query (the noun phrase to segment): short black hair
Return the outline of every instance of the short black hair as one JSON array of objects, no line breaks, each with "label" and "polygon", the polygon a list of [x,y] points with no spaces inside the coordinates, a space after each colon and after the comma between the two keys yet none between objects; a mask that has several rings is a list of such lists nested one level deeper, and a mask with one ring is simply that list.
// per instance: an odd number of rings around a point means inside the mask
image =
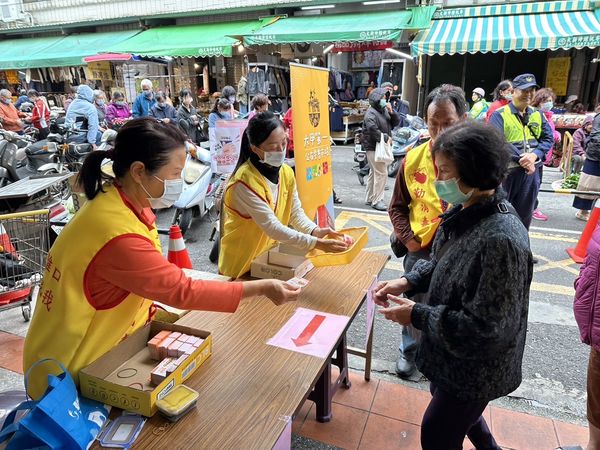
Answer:
[{"label": "short black hair", "polygon": [[470,187],[484,190],[497,189],[506,176],[510,156],[507,143],[503,135],[493,127],[487,124],[475,121],[464,121],[445,130],[435,141],[432,148],[433,155],[442,154],[455,164],[461,181]]},{"label": "short black hair", "polygon": [[447,102],[451,102],[455,107],[458,116],[462,117],[468,112],[468,105],[466,100],[464,91],[460,87],[449,84],[442,84],[431,91],[426,98],[424,106],[424,114],[426,118],[428,109],[431,104],[438,104]]}]

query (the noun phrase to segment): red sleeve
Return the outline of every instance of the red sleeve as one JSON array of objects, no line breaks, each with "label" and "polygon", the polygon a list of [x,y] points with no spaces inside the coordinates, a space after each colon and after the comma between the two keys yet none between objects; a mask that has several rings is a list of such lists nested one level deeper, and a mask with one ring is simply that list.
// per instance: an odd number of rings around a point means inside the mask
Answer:
[{"label": "red sleeve", "polygon": [[[242,298],[243,288],[241,282],[227,282],[192,280],[188,278],[180,268],[168,262],[150,241],[138,235],[125,235],[114,239],[102,248],[87,269],[85,282],[86,292],[91,284],[98,285],[98,281],[103,280],[105,284],[102,297],[89,299],[93,306],[100,309],[114,306],[114,297],[121,292],[130,292],[181,309],[201,310],[223,312],[235,312]],[[96,276],[96,281],[90,280]],[[121,295],[121,301],[125,297]]]},{"label": "red sleeve", "polygon": [[38,108],[37,102],[33,109],[31,119],[33,123],[38,123],[41,118],[39,111],[39,106]]}]

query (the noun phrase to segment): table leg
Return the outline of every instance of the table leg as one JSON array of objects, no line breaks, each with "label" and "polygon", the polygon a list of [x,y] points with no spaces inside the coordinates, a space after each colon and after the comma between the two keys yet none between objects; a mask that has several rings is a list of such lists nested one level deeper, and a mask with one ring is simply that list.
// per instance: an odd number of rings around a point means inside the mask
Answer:
[{"label": "table leg", "polygon": [[352,386],[349,378],[348,367],[348,360],[347,341],[346,334],[344,334],[341,339],[338,347],[336,350],[336,355],[333,360],[333,364],[339,368],[340,375],[336,383],[336,390],[342,381],[345,388],[348,389]]},{"label": "table leg", "polygon": [[331,402],[332,398],[331,391],[331,361],[329,360],[326,365],[315,386],[314,389],[309,396],[309,399],[315,402],[316,408],[316,417],[318,422],[325,423],[330,421],[332,417],[332,409]]}]

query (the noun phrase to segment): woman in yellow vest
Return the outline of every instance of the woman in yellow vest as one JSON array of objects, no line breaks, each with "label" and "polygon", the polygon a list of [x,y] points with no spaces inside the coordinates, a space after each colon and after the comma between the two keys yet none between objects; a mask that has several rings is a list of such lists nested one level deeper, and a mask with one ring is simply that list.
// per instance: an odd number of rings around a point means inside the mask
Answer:
[{"label": "woman in yellow vest", "polygon": [[[176,126],[159,122],[151,118],[142,118],[131,121],[122,127],[117,136],[114,150],[92,152],[84,163],[79,180],[89,200],[62,231],[49,253],[44,278],[31,324],[26,338],[24,352],[24,369],[28,370],[35,362],[43,358],[54,358],[65,366],[77,382],[80,370],[111,349],[124,338],[151,320],[154,310],[152,299],[178,308],[227,312],[234,312],[242,298],[265,294],[277,305],[295,299],[299,292],[281,281],[269,280],[235,283],[190,280],[182,271],[163,257],[151,207],[155,209],[170,207],[179,196],[182,188],[181,176],[186,156],[185,145],[186,137]],[[39,397],[46,388],[46,375],[54,370],[50,364],[36,367],[30,378],[30,396]],[[101,163],[106,158],[113,159],[114,183],[106,184],[101,171]]]},{"label": "woman in yellow vest", "polygon": [[299,201],[293,169],[284,163],[287,139],[283,123],[269,110],[258,114],[251,120],[243,137],[238,164],[229,181],[224,197],[223,222],[219,263],[219,271],[224,275],[237,278],[249,271],[252,261],[258,256],[273,247],[278,242],[292,245],[309,252],[313,247],[329,252],[339,252],[347,249],[347,245],[342,241],[335,239],[324,239],[328,235],[341,236],[328,228],[318,228],[305,214]]}]

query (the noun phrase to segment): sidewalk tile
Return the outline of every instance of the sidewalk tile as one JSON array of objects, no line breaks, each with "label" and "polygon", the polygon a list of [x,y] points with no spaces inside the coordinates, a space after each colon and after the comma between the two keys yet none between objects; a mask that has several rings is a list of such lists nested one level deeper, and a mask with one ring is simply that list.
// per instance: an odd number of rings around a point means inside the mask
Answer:
[{"label": "sidewalk tile", "polygon": [[492,407],[492,431],[495,438],[499,445],[522,450],[554,449],[559,445],[558,441],[552,420],[549,419]]},{"label": "sidewalk tile", "polygon": [[385,449],[403,449],[412,450],[420,448],[420,427],[415,425],[375,414],[370,414],[359,448],[360,450]]},{"label": "sidewalk tile", "polygon": [[423,414],[428,405],[431,398],[429,392],[417,389],[409,388],[403,385],[391,383],[381,380],[379,384],[371,412],[377,414],[416,425],[421,425]]},{"label": "sidewalk tile", "polygon": [[369,414],[368,412],[335,403],[332,404],[332,420],[327,423],[321,423],[317,422],[315,416],[316,408],[312,408],[301,429],[299,434],[305,437],[339,447],[350,450],[358,448]]},{"label": "sidewalk tile", "polygon": [[350,377],[351,385],[350,389],[345,389],[344,387],[340,387],[333,399],[334,402],[355,408],[367,411],[370,410],[380,381],[372,378],[370,381],[366,381],[362,375],[350,371]]},{"label": "sidewalk tile", "polygon": [[587,427],[579,426],[576,425],[558,421],[554,421],[554,425],[558,438],[560,446],[574,446],[579,445],[585,448],[588,442],[589,436],[589,431]]},{"label": "sidewalk tile", "polygon": [[23,354],[24,338],[22,337],[0,331],[0,367],[22,374],[23,372],[22,362],[23,358]]},{"label": "sidewalk tile", "polygon": [[306,400],[297,414],[293,421],[292,426],[292,433],[297,434],[300,430],[306,419],[310,411],[314,406],[314,402],[310,401],[311,400]]}]

